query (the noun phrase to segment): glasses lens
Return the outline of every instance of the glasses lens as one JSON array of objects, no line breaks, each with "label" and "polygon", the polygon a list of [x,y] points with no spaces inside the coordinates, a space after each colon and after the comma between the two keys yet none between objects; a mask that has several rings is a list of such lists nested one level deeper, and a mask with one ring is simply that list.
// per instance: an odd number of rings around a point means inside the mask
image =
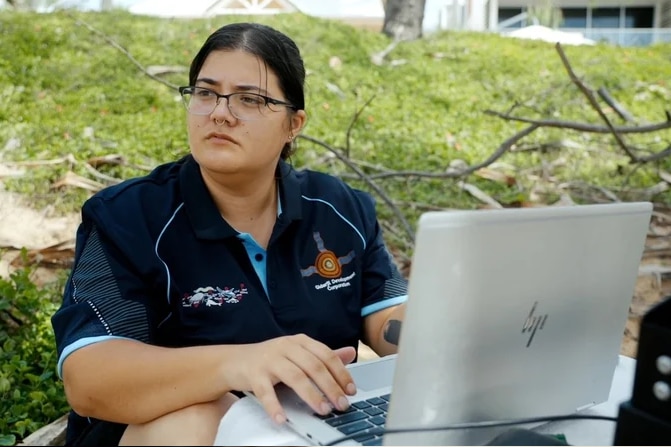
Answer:
[{"label": "glasses lens", "polygon": [[211,114],[217,104],[217,95],[211,91],[203,88],[194,87],[193,88],[185,89],[182,94],[183,99],[187,109],[190,113],[198,115],[207,115]]},{"label": "glasses lens", "polygon": [[239,119],[244,120],[256,120],[262,118],[267,112],[266,101],[262,96],[251,93],[234,93],[229,98],[228,103],[231,113]]},{"label": "glasses lens", "polygon": [[234,93],[228,96],[228,100],[218,95],[214,92],[208,89],[199,87],[189,87],[182,90],[182,97],[185,105],[189,113],[197,115],[209,115],[214,111],[218,104],[219,97],[226,102],[230,112],[238,119],[251,121],[260,119],[267,115],[269,107],[264,97],[260,95],[252,93]]}]

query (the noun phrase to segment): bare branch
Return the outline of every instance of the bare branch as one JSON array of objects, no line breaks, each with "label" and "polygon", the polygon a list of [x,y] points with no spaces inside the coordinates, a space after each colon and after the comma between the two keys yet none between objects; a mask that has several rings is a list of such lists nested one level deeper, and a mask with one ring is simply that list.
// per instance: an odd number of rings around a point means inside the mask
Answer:
[{"label": "bare branch", "polygon": [[402,224],[411,240],[414,240],[414,231],[404,216],[386,193],[368,176],[353,162],[339,150],[320,140],[303,134],[299,134],[298,137],[306,140],[323,147],[331,152],[341,161],[351,169],[379,195],[382,199],[391,209],[393,213]]},{"label": "bare branch", "polygon": [[647,162],[656,161],[671,155],[671,146],[670,146],[665,149],[657,153],[652,154],[648,156],[642,157],[638,157],[637,161],[642,162]]},{"label": "bare branch", "polygon": [[485,161],[461,170],[439,173],[434,173],[419,171],[392,171],[375,174],[369,176],[370,179],[376,179],[394,177],[409,177],[432,178],[459,178],[464,177],[482,168],[491,164],[498,159],[521,139],[527,136],[541,126],[536,124],[532,124],[503,142],[497,150],[489,157]]},{"label": "bare branch", "polygon": [[[538,120],[527,118],[513,116],[508,113],[504,113],[486,109],[485,114],[498,117],[507,120],[532,124],[537,124],[542,127],[559,128],[569,129],[589,133],[596,133],[601,134],[612,133],[611,129],[607,127],[582,123],[557,120]],[[613,126],[613,129],[619,134],[635,134],[650,133],[671,128],[671,120],[667,115],[667,121],[658,123],[639,126]]]},{"label": "bare branch", "polygon": [[470,194],[477,199],[493,208],[504,208],[501,204],[489,195],[482,191],[481,189],[474,185],[463,181],[459,181],[457,186]]},{"label": "bare branch", "polygon": [[622,105],[613,98],[605,87],[598,88],[598,93],[601,98],[624,120],[630,122],[635,122],[634,118]]},{"label": "bare branch", "polygon": [[566,55],[563,50],[560,43],[558,41],[555,46],[564,66],[568,73],[571,80],[585,96],[601,118],[606,124],[606,125],[623,151],[628,155],[632,162],[638,161],[638,157],[631,150],[617,131],[598,103],[592,90],[585,85],[575,74]]},{"label": "bare branch", "polygon": [[116,178],[105,174],[99,171],[87,162],[83,162],[82,165],[86,170],[88,172],[95,177],[108,183],[109,184],[115,184],[122,183],[123,179]]},{"label": "bare branch", "polygon": [[68,14],[77,24],[85,27],[92,32],[102,38],[113,47],[122,53],[140,70],[148,77],[161,83],[177,91],[178,86],[167,81],[153,74],[131,55],[132,54],[111,38],[91,25],[77,18],[73,14]]},{"label": "bare branch", "polygon": [[376,65],[382,65],[387,55],[397,46],[400,41],[399,39],[394,39],[385,49],[379,52],[375,53],[371,55],[371,62]]},{"label": "bare branch", "polygon": [[365,108],[372,102],[376,95],[377,94],[373,94],[356,112],[352,118],[347,130],[346,135],[346,147],[344,153],[346,157],[349,157],[351,152],[351,132],[356,122]]},{"label": "bare branch", "polygon": [[558,185],[558,189],[593,189],[599,192],[609,200],[613,202],[621,202],[622,200],[613,192],[599,185],[591,184],[581,181],[572,181],[564,183]]}]

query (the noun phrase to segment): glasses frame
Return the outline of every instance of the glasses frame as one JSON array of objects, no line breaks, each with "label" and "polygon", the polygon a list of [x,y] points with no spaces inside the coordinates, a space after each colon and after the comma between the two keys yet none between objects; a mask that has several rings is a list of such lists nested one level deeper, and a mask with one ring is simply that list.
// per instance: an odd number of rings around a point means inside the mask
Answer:
[{"label": "glasses frame", "polygon": [[[183,101],[182,102],[189,113],[199,116],[204,116],[211,115],[219,105],[222,98],[226,99],[226,105],[231,114],[237,118],[246,121],[253,121],[251,120],[238,117],[237,113],[230,107],[229,97],[239,95],[253,95],[262,98],[264,101],[264,107],[268,107],[269,104],[288,107],[293,110],[298,110],[297,107],[290,103],[257,93],[251,92],[235,92],[227,94],[221,94],[209,88],[198,86],[180,86],[178,89]],[[195,113],[190,110],[186,95],[191,95],[194,93],[194,89],[200,89],[208,91],[216,96],[216,101],[211,111],[207,113]],[[270,110],[274,112],[271,108]]]}]

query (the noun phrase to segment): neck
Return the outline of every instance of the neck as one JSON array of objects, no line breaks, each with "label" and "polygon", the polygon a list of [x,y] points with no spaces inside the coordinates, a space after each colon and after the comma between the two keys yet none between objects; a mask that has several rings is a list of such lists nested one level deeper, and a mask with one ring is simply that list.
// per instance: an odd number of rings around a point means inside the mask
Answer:
[{"label": "neck", "polygon": [[219,177],[201,169],[204,181],[213,199],[223,218],[239,231],[244,231],[248,225],[254,225],[260,220],[270,214],[276,217],[277,207],[277,183],[273,172],[268,174],[261,174],[251,179],[241,180],[229,175]]}]

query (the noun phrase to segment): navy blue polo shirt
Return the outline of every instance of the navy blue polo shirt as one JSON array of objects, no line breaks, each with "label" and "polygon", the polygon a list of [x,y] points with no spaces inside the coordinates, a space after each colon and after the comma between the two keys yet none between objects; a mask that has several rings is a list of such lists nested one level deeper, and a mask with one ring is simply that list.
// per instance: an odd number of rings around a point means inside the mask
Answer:
[{"label": "navy blue polo shirt", "polygon": [[179,161],[162,165],[145,177],[129,180],[101,191],[85,202],[82,211],[82,222],[78,230],[74,268],[65,289],[62,305],[52,318],[59,358],[59,375],[66,356],[83,346],[113,338],[126,338],[166,347],[260,342],[279,336],[303,333],[334,348],[356,346],[362,335],[362,321],[367,315],[407,300],[407,283],[398,272],[383,242],[371,195],[352,188],[333,176],[308,170],[298,171],[282,161],[278,168],[279,213],[266,251],[248,234],[238,232],[222,218],[207,189],[194,159],[189,155]]}]

